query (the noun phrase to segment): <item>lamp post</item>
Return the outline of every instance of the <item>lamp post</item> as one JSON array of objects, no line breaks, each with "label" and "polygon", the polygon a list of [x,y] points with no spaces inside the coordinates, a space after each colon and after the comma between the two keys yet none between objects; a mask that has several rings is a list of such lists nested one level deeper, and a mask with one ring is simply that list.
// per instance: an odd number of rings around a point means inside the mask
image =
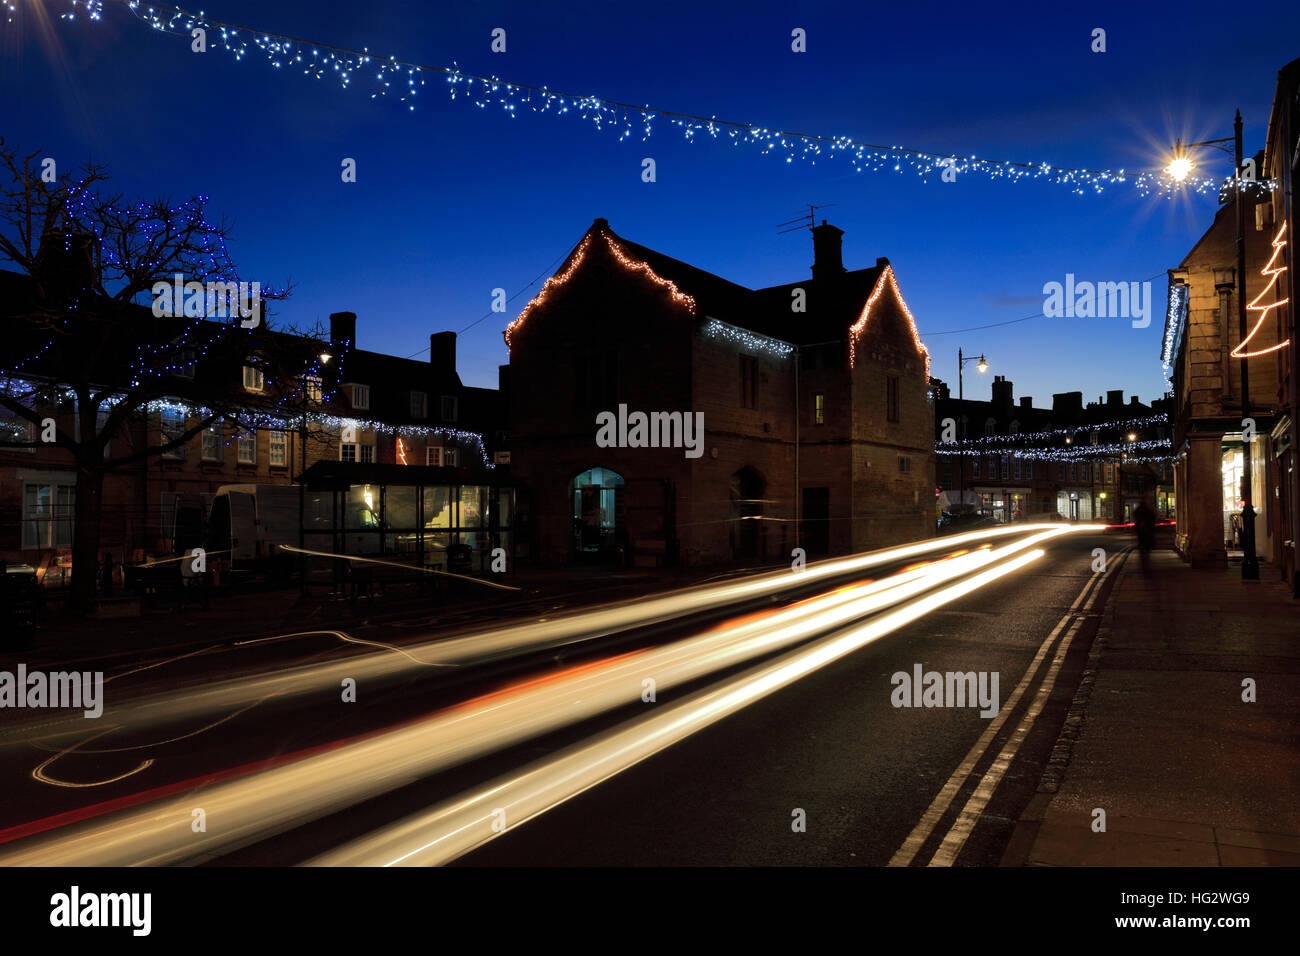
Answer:
[{"label": "lamp post", "polygon": [[[1186,152],[1187,147],[1212,146],[1227,152],[1226,143],[1233,143],[1234,167],[1234,200],[1236,208],[1236,290],[1239,332],[1239,342],[1245,343],[1248,334],[1245,292],[1245,247],[1244,228],[1245,216],[1243,183],[1241,172],[1243,159],[1242,124],[1241,113],[1236,110],[1233,137],[1187,144],[1176,143],[1173,158],[1166,169],[1170,176],[1181,183],[1195,166]],[[1242,580],[1259,580],[1259,564],[1255,546],[1255,511],[1253,507],[1251,447],[1252,442],[1243,442],[1243,472],[1241,481],[1242,515]],[[1243,353],[1240,359],[1241,413],[1243,421],[1251,417],[1248,357]]]},{"label": "lamp post", "polygon": [[[303,478],[306,468],[306,446],[308,435],[308,425],[307,416],[309,393],[308,395],[309,367],[304,367],[301,376],[302,406],[299,435],[299,446],[301,450],[301,471],[298,477],[299,489],[299,566],[300,594],[309,594],[306,572],[305,535],[305,482]],[[333,357],[327,350],[322,350],[318,356],[322,369]],[[323,390],[323,380],[321,384]]]},{"label": "lamp post", "polygon": [[[967,362],[978,361],[977,368],[980,373],[986,372],[989,366],[982,352],[978,357],[964,357],[962,350],[959,346],[959,410],[961,417],[965,419],[963,378],[964,374],[964,366]],[[965,460],[965,455],[958,455],[959,475],[959,501],[963,509],[965,504],[964,494]],[[967,437],[963,434],[959,440]]]}]

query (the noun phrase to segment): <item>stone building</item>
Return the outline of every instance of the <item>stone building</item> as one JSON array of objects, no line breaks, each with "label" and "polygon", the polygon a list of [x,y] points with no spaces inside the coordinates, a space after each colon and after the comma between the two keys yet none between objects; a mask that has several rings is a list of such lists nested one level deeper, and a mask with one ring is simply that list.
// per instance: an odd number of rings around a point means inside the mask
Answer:
[{"label": "stone building", "polygon": [[[848,272],[841,261],[841,230],[825,222],[813,228],[814,262],[810,279],[752,290],[615,235],[605,219],[596,219],[573,253],[505,332],[510,351],[507,384],[512,471],[523,487],[530,533],[519,535],[527,553],[549,562],[617,555],[630,562],[690,564],[788,562],[796,546],[813,556],[866,550],[933,534],[932,406],[928,398],[928,357],[886,258],[871,267]],[[612,417],[633,427],[602,435],[599,423]],[[647,415],[649,436],[635,430],[636,415]]]},{"label": "stone building", "polygon": [[[1222,566],[1240,546],[1243,456],[1250,454],[1257,553],[1262,561],[1280,561],[1282,537],[1275,533],[1282,475],[1270,438],[1279,413],[1279,361],[1275,354],[1249,359],[1250,411],[1256,440],[1245,441],[1239,358],[1231,356],[1241,341],[1238,312],[1236,264],[1236,200],[1228,190],[1212,223],[1176,268],[1169,270],[1169,290],[1162,357],[1173,386],[1174,470],[1177,520],[1175,547],[1194,566]],[[1264,228],[1254,200],[1248,195],[1245,237],[1246,299],[1249,304],[1266,287],[1260,271],[1271,258],[1273,231]],[[1276,329],[1260,330],[1276,343]]]}]

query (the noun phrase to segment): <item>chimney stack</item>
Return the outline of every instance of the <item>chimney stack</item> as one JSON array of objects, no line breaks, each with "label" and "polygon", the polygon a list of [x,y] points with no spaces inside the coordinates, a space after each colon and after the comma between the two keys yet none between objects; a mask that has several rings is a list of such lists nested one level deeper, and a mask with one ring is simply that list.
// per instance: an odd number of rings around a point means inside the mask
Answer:
[{"label": "chimney stack", "polygon": [[1007,380],[1004,376],[996,375],[992,384],[992,402],[995,408],[1002,411],[1009,411],[1013,406],[1013,383]]},{"label": "chimney stack", "polygon": [[458,381],[456,370],[456,348],[457,334],[451,330],[430,334],[430,364],[436,380],[447,380]]},{"label": "chimney stack", "polygon": [[1123,407],[1123,389],[1118,390],[1108,390],[1106,394],[1106,405],[1109,407]]},{"label": "chimney stack", "polygon": [[330,314],[330,343],[337,346],[349,346],[356,349],[356,314],[352,312],[339,312]]},{"label": "chimney stack", "polygon": [[1032,398],[1028,396],[1022,396],[1019,400],[1019,406],[1021,409],[1032,410]]},{"label": "chimney stack", "polygon": [[822,224],[812,228],[814,247],[814,262],[811,268],[813,280],[832,279],[845,273],[842,258],[842,242],[843,230],[828,224],[824,218]]}]

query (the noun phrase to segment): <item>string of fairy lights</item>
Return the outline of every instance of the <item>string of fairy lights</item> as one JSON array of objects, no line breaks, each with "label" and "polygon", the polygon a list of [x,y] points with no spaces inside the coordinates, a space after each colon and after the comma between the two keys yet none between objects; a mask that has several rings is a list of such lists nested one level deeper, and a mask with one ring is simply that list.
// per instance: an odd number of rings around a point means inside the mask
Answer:
[{"label": "string of fairy lights", "polygon": [[[102,21],[106,2],[125,9],[151,29],[192,40],[195,31],[203,31],[204,42],[242,62],[246,56],[259,54],[276,70],[291,69],[318,80],[333,78],[345,89],[362,87],[372,99],[395,98],[413,112],[419,94],[429,80],[443,80],[450,100],[464,99],[483,111],[493,107],[511,119],[523,112],[561,116],[575,115],[601,130],[617,130],[619,142],[635,137],[648,141],[660,122],[678,131],[687,142],[704,139],[757,148],[762,155],[777,154],[787,163],[844,159],[859,172],[909,173],[925,179],[976,175],[1010,182],[1043,181],[1064,186],[1076,194],[1101,193],[1110,185],[1128,184],[1145,194],[1171,195],[1187,190],[1202,194],[1217,194],[1220,189],[1240,185],[1245,191],[1271,191],[1276,185],[1270,180],[1189,175],[1177,179],[1163,169],[1131,171],[1061,166],[1050,163],[1000,160],[893,145],[872,144],[849,136],[804,133],[562,91],[468,72],[456,66],[435,66],[323,43],[235,24],[177,7],[152,7],[135,0],[67,0],[72,9],[60,18],[75,21],[79,13],[92,22]],[[4,0],[12,20],[16,9],[14,0]]]},{"label": "string of fairy lights", "polygon": [[[1118,458],[1125,461],[1153,463],[1174,461],[1170,438],[1139,439],[1136,434],[1145,429],[1168,427],[1167,415],[1156,414],[1144,416],[1005,435],[988,435],[956,441],[935,442],[935,454],[942,456],[998,457],[1008,456],[1025,460],[1072,462]],[[1100,436],[1105,433],[1129,435],[1123,441],[1100,443]],[[1048,442],[1061,444],[1044,445]]]}]

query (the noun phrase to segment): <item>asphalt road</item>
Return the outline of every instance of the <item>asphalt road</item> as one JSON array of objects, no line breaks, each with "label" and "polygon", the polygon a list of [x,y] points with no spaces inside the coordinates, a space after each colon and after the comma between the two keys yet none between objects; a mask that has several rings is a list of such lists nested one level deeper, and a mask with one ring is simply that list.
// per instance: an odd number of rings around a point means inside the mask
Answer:
[{"label": "asphalt road", "polygon": [[[972,708],[898,708],[891,705],[891,674],[924,670],[998,673],[1001,702],[1009,698],[1041,646],[1095,576],[1092,549],[1123,550],[1125,537],[1074,534],[1050,543],[1041,560],[896,631],[508,832],[458,861],[465,865],[883,865],[888,863],[991,722]],[[0,778],[8,784],[0,829],[37,824],[46,831],[163,793],[195,791],[196,807],[212,774],[238,773],[391,726],[534,675],[673,639],[739,613],[774,605],[769,599],[563,649],[453,672],[417,670],[380,686],[363,684],[357,703],[339,707],[338,696],[262,700],[231,713],[204,716],[161,730],[96,726],[94,738],[0,749]],[[209,859],[215,865],[296,863],[648,711],[721,678],[716,675],[499,751]],[[1075,616],[1079,625],[1054,688],[956,857],[957,865],[997,864],[1011,824],[1035,788],[1072,696],[1096,624],[1095,616]],[[119,687],[144,692],[185,680],[209,680],[244,669],[342,659],[374,648],[313,634],[234,649],[216,647],[132,673],[118,672]],[[926,863],[1035,696],[1037,682],[1030,685],[918,851],[914,862]],[[401,643],[411,635],[396,624],[388,631],[367,630],[365,640]],[[792,828],[795,811],[803,811],[804,829]],[[780,601],[804,596],[794,587]]]}]

